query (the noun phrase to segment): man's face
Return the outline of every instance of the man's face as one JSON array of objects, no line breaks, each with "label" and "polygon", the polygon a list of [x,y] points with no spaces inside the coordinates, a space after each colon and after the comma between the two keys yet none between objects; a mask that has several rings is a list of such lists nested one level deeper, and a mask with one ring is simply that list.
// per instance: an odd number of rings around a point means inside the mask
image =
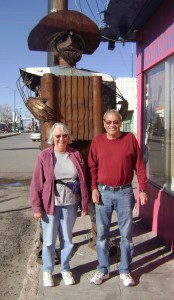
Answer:
[{"label": "man's face", "polygon": [[85,48],[85,44],[81,36],[72,32],[58,32],[50,37],[49,48],[48,46],[49,51],[54,52],[54,54],[58,56],[58,60],[55,64],[59,64],[59,57],[63,58],[68,64],[69,66],[74,67],[76,64],[81,58]]},{"label": "man's face", "polygon": [[118,138],[120,135],[120,130],[122,123],[122,122],[117,114],[113,113],[108,113],[106,116],[105,120],[103,121],[104,125],[104,127],[107,133],[107,137],[111,139],[116,138]]}]

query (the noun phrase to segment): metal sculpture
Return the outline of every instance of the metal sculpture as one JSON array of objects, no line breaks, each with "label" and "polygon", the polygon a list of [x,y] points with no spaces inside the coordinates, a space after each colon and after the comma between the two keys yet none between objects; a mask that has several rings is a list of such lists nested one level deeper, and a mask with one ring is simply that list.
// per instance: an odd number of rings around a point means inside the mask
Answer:
[{"label": "metal sculpture", "polygon": [[[103,79],[102,74],[86,70],[80,70],[75,68],[76,64],[81,58],[83,54],[91,54],[96,50],[99,45],[101,38],[100,32],[95,23],[86,16],[76,11],[63,10],[55,12],[49,14],[42,19],[30,33],[28,39],[28,45],[30,50],[41,51],[49,51],[53,53],[54,57],[54,66],[48,74],[48,68],[41,74],[34,72],[33,73],[23,69],[20,70],[21,75],[18,81],[18,88],[27,107],[36,119],[40,120],[42,142],[41,147],[43,150],[47,146],[45,142],[48,131],[54,122],[63,121],[70,127],[72,118],[69,117],[73,114],[77,116],[73,119],[72,135],[73,141],[72,145],[80,150],[86,161],[90,143],[94,135],[103,132],[102,120],[103,112],[108,109],[116,107],[115,98],[116,100],[116,85],[114,80],[110,77],[109,81]],[[90,215],[92,224],[92,237],[90,245],[94,248],[96,239],[95,216],[94,205],[91,203]],[[117,102],[121,105],[120,112],[124,117],[127,112],[128,103],[118,91],[121,101]],[[23,89],[31,91],[35,94],[26,95]],[[91,134],[80,134],[82,128],[85,132],[89,131]],[[81,115],[81,122],[76,124],[74,120],[79,120]],[[73,102],[78,102],[77,107]],[[86,127],[91,126],[91,130]],[[24,84],[21,83],[21,77]]]}]

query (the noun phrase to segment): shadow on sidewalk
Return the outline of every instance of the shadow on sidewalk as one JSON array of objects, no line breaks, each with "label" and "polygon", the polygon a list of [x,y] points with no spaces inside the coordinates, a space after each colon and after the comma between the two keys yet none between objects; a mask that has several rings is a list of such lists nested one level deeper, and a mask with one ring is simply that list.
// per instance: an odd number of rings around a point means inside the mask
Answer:
[{"label": "shadow on sidewalk", "polygon": [[[174,260],[174,253],[171,253],[159,238],[154,235],[143,222],[138,216],[133,219],[133,238],[135,247],[133,260],[132,265],[132,273],[135,280],[138,285],[141,276],[146,273],[149,273],[156,269],[161,267],[165,268],[165,264]],[[75,276],[76,282],[80,282],[80,278],[85,274],[91,271],[95,271],[98,263],[97,259],[78,266],[72,269]],[[116,238],[118,243],[120,242],[120,238],[119,234],[118,223],[114,221],[111,225],[111,232],[110,236]],[[74,255],[82,245],[86,245],[87,248],[89,240],[87,238],[82,241],[74,244]],[[118,257],[118,253],[110,257],[110,265],[116,265],[120,262],[117,261]],[[73,236],[84,235],[88,236],[89,230],[76,231]],[[114,271],[111,271],[110,278],[118,275],[118,271],[116,266]],[[59,274],[55,276],[59,278]]]}]

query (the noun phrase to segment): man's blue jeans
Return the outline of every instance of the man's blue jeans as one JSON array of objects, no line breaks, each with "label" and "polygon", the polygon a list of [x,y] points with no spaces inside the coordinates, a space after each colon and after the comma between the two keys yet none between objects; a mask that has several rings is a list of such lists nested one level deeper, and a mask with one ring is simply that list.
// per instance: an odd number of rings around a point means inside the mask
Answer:
[{"label": "man's blue jeans", "polygon": [[77,209],[78,207],[76,203],[72,205],[62,206],[55,206],[54,216],[50,215],[44,214],[42,218],[43,238],[42,260],[43,262],[43,272],[53,272],[54,268],[54,261],[56,240],[59,233],[60,249],[61,272],[70,270],[69,262],[71,257],[73,247],[72,240],[72,235],[73,227],[75,223],[77,215]]},{"label": "man's blue jeans", "polygon": [[99,205],[95,204],[96,212],[97,241],[96,241],[98,260],[99,264],[97,270],[105,274],[109,273],[110,269],[110,261],[108,244],[112,213],[115,210],[118,219],[118,223],[121,239],[120,243],[121,255],[119,270],[120,273],[130,273],[130,266],[132,259],[134,246],[132,240],[132,212],[135,202],[135,200],[133,192],[132,187],[121,190],[115,191],[106,190],[102,189],[102,185],[97,186],[101,196],[101,202]]}]

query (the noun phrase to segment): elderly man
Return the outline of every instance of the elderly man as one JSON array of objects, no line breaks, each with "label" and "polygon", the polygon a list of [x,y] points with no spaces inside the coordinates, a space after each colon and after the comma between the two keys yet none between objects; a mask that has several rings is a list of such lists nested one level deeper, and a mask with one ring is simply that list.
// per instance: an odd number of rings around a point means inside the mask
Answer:
[{"label": "elderly man", "polygon": [[96,273],[91,280],[91,283],[97,284],[101,284],[103,280],[109,278],[109,259],[108,240],[112,214],[114,210],[117,214],[119,227],[121,238],[120,246],[121,250],[121,259],[119,267],[120,278],[123,282],[124,286],[131,286],[135,284],[130,272],[130,266],[133,254],[132,227],[132,212],[135,201],[131,182],[132,182],[135,170],[140,188],[140,199],[143,206],[147,201],[146,187],[147,181],[145,169],[137,140],[132,133],[120,131],[122,123],[122,116],[115,110],[113,109],[106,112],[103,118],[104,127],[107,132],[94,137],[89,152],[88,162],[91,175],[92,199],[95,204],[96,214],[97,238],[97,252],[99,265],[98,265]]}]

